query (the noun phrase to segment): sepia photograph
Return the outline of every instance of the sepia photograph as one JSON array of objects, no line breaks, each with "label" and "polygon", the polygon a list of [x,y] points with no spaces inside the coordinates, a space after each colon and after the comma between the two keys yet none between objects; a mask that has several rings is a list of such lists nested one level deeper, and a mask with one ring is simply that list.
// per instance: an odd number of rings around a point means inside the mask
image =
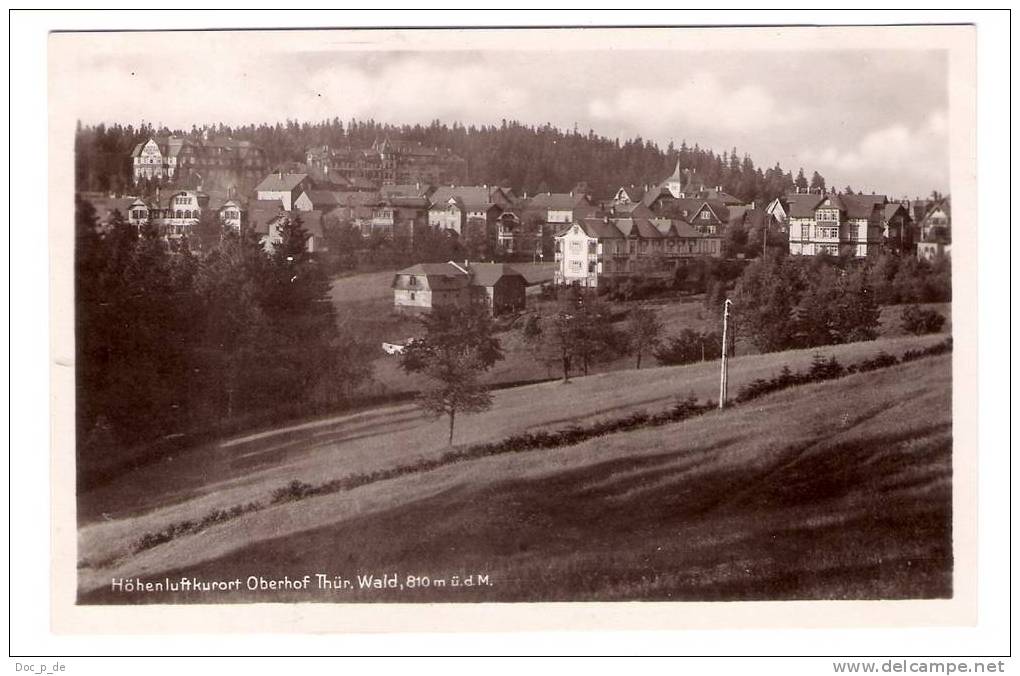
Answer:
[{"label": "sepia photograph", "polygon": [[[973,239],[973,31],[965,26],[847,27],[54,32],[50,37],[50,127],[68,188],[49,197],[67,218],[51,220],[51,238],[59,238],[68,370],[53,463],[68,480],[53,487],[71,519],[62,532],[75,607],[289,604],[513,604],[654,602],[678,609],[691,602],[969,601],[973,591],[975,432],[953,406],[974,382],[959,366],[974,359],[972,316],[975,259],[953,241]],[[931,622],[951,622],[959,613],[935,610]]]}]

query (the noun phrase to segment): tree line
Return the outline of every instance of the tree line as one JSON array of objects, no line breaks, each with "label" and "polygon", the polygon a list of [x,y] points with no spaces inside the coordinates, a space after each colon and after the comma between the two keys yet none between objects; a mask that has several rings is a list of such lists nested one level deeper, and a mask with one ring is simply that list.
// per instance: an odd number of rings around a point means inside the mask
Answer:
[{"label": "tree line", "polygon": [[763,169],[735,148],[718,153],[683,141],[677,147],[671,142],[665,147],[641,137],[622,140],[598,135],[593,131],[563,130],[549,124],[531,125],[508,119],[497,125],[446,124],[435,120],[428,124],[385,124],[370,120],[349,120],[346,124],[335,118],[314,123],[289,120],[285,123],[232,126],[220,124],[193,125],[190,129],[118,124],[77,125],[75,141],[75,173],[78,190],[123,192],[132,186],[131,152],[135,145],[154,136],[177,135],[198,138],[203,132],[251,141],[263,149],[272,167],[288,162],[304,162],[306,148],[318,145],[365,148],[382,139],[403,140],[446,150],[466,160],[467,174],[460,179],[466,184],[502,184],[523,192],[567,192],[583,181],[595,197],[607,197],[621,185],[653,185],[671,173],[678,159],[683,168],[693,169],[707,186],[722,186],[725,191],[745,201],[766,202],[797,187],[825,188],[825,179],[814,171],[810,182],[802,168],[795,174],[777,164]]},{"label": "tree line", "polygon": [[109,228],[100,233],[94,208],[81,199],[76,201],[75,289],[77,420],[81,460],[85,465],[119,448],[234,421],[247,421],[248,426],[271,421],[281,413],[311,412],[347,401],[369,374],[358,337],[339,330],[328,294],[328,278],[306,247],[308,236],[299,219],[283,224],[280,243],[266,252],[256,235],[245,229],[239,235],[227,229],[198,254],[186,241],[173,252],[151,224],[137,228],[115,213]]}]

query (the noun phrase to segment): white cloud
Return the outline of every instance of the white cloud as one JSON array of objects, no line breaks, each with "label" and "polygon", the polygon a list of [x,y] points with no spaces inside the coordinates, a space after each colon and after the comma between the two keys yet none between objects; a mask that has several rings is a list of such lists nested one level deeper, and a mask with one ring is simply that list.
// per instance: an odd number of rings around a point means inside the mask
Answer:
[{"label": "white cloud", "polygon": [[597,119],[615,122],[649,130],[645,134],[671,133],[681,124],[696,131],[709,131],[746,132],[795,123],[804,117],[804,111],[800,107],[783,104],[765,89],[757,85],[727,87],[711,73],[698,73],[673,86],[668,85],[672,78],[664,73],[662,87],[625,87],[610,98],[597,98],[589,104],[589,113]]},{"label": "white cloud", "polygon": [[947,146],[948,123],[945,111],[937,109],[915,127],[897,123],[864,134],[855,145],[841,147],[831,143],[821,149],[807,149],[800,155],[808,165],[815,167],[826,176],[830,184],[840,187],[847,184],[858,189],[878,189],[893,192],[899,190],[904,176],[911,176],[912,180],[942,188],[948,184]]},{"label": "white cloud", "polygon": [[497,87],[492,86],[493,72],[483,66],[469,63],[442,67],[420,60],[405,59],[386,66],[379,71],[370,73],[358,67],[348,66],[324,68],[313,74],[302,85],[306,98],[319,101],[317,107],[332,110],[343,110],[347,115],[384,121],[399,122],[415,121],[426,123],[435,118],[468,122],[492,122],[527,109],[530,102],[529,92],[511,82],[503,82]]}]

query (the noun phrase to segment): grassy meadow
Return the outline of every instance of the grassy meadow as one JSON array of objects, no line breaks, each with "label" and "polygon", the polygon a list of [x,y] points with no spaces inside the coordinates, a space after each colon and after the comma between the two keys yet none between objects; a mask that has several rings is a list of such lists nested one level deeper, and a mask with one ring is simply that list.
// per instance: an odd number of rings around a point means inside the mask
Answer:
[{"label": "grassy meadow", "polygon": [[[950,594],[951,359],[948,355],[777,393],[741,406],[667,426],[611,435],[568,447],[474,460],[297,502],[279,504],[137,553],[131,545],[144,533],[221,508],[262,499],[293,479],[314,482],[437,456],[446,450],[444,422],[423,419],[411,405],[385,407],[229,439],[129,473],[80,497],[79,588],[82,603],[213,601],[209,595],[119,597],[108,591],[110,577],[198,576],[204,578],[393,572],[434,576],[487,574],[491,584],[476,588],[354,591],[338,597],[292,591],[265,598],[224,593],[222,601],[564,600],[938,597]],[[632,370],[496,391],[493,410],[458,420],[457,444],[491,440],[530,429],[552,429],[636,410],[659,411],[691,393],[701,399],[717,396],[718,362]],[[774,375],[784,365],[805,369],[814,350],[737,357],[731,364],[731,393],[752,379]],[[820,349],[845,363],[934,344],[945,336],[890,338]]]}]

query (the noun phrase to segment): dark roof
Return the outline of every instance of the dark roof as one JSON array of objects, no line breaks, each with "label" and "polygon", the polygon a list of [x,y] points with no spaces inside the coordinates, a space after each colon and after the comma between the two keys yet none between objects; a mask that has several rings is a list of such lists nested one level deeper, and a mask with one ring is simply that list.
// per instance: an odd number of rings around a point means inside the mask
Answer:
[{"label": "dark roof", "polygon": [[676,230],[678,236],[682,238],[701,238],[706,236],[705,234],[697,230],[693,226],[682,220],[674,220],[673,225]]},{"label": "dark roof", "polygon": [[622,238],[626,235],[615,225],[613,221],[597,217],[587,217],[589,218],[579,219],[577,222],[588,235],[599,239]]},{"label": "dark roof", "polygon": [[660,184],[649,190],[645,193],[641,201],[646,207],[652,207],[656,201],[663,197],[667,197],[673,199],[673,195],[665,186]]},{"label": "dark roof", "polygon": [[336,191],[320,190],[309,190],[305,192],[315,209],[326,211],[339,206],[340,202]]},{"label": "dark roof", "polygon": [[883,218],[887,221],[894,217],[898,211],[903,211],[909,219],[910,215],[909,211],[904,204],[897,202],[891,202],[885,205],[884,209]]},{"label": "dark roof", "polygon": [[392,196],[385,200],[389,204],[395,207],[409,208],[425,210],[429,207],[429,203],[428,199],[424,197],[402,196]]},{"label": "dark roof", "polygon": [[501,278],[514,276],[519,277],[527,283],[526,277],[520,272],[509,265],[502,263],[471,263],[468,268],[472,273],[472,277],[471,284],[477,286],[494,286]]},{"label": "dark roof", "polygon": [[641,202],[633,202],[629,203],[620,203],[609,207],[613,213],[622,214],[635,218],[642,217],[651,217],[655,213]]},{"label": "dark roof", "polygon": [[784,201],[789,205],[787,211],[790,218],[813,218],[815,209],[827,195],[800,193],[794,193],[785,195]]},{"label": "dark roof", "polygon": [[291,191],[307,178],[307,174],[303,173],[272,173],[265,177],[256,188],[256,192],[261,191]]},{"label": "dark roof", "polygon": [[640,202],[645,194],[646,190],[644,187],[640,186],[631,185],[629,186],[621,186],[614,194],[614,198],[622,189],[632,202]]},{"label": "dark roof", "polygon": [[422,197],[430,195],[435,190],[432,186],[422,183],[408,184],[384,185],[378,190],[383,197]]},{"label": "dark roof", "polygon": [[884,206],[888,201],[885,195],[862,195],[842,194],[838,196],[847,214],[847,218],[858,219],[870,218],[875,208]]},{"label": "dark roof", "polygon": [[581,202],[587,202],[586,196],[582,195],[575,195],[571,193],[548,193],[543,193],[537,194],[530,198],[530,207],[538,209],[571,210]]},{"label": "dark roof", "polygon": [[255,200],[250,203],[248,221],[259,232],[268,233],[268,224],[280,214],[284,212],[282,208],[282,204],[280,200]]},{"label": "dark roof", "polygon": [[442,186],[437,188],[430,198],[432,204],[446,204],[451,197],[455,197],[461,201],[466,209],[471,211],[486,210],[493,204],[497,204],[497,200],[511,202],[500,187],[494,185],[490,186]]},{"label": "dark roof", "polygon": [[351,191],[349,192],[336,192],[335,195],[338,205],[344,207],[367,206],[371,206],[379,204],[382,200],[380,194],[372,192]]}]

